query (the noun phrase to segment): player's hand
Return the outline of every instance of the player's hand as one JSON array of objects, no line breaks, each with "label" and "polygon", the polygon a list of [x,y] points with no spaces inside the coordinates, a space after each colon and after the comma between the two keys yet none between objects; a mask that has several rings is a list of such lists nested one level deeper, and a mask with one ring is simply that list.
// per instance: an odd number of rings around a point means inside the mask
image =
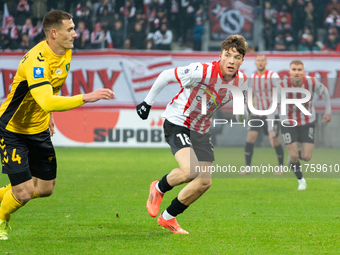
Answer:
[{"label": "player's hand", "polygon": [[55,126],[53,116],[51,112],[50,116],[49,125],[49,130],[51,138],[56,132],[55,131]]},{"label": "player's hand", "polygon": [[113,98],[114,94],[115,93],[111,90],[106,88],[101,88],[89,93],[83,95],[83,99],[84,103],[93,102],[95,102],[102,99],[109,100]]},{"label": "player's hand", "polygon": [[331,114],[324,114],[322,120],[323,124],[324,122],[326,127],[328,123],[329,122],[331,121]]},{"label": "player's hand", "polygon": [[147,119],[151,108],[150,104],[149,106],[144,100],[143,102],[137,105],[136,107],[137,113],[140,117],[140,118],[144,120]]},{"label": "player's hand", "polygon": [[275,132],[272,130],[268,131],[268,133],[269,141],[271,146],[274,147],[274,139],[276,136]]}]

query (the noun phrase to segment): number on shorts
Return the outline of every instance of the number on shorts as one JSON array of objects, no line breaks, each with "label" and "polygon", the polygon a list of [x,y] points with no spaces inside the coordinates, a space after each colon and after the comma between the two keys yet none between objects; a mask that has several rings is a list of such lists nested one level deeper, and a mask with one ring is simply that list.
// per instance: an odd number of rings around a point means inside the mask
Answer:
[{"label": "number on shorts", "polygon": [[187,145],[185,144],[191,145],[191,143],[190,139],[187,134],[178,133],[177,135],[176,133],[177,138],[178,136],[181,141],[183,145]]},{"label": "number on shorts", "polygon": [[286,145],[287,144],[291,143],[291,141],[292,141],[290,133],[284,133],[286,134],[282,134],[283,139]]},{"label": "number on shorts", "polygon": [[12,161],[14,162],[18,161],[18,164],[21,164],[21,157],[17,154],[16,153],[16,149],[13,149],[12,156]]}]

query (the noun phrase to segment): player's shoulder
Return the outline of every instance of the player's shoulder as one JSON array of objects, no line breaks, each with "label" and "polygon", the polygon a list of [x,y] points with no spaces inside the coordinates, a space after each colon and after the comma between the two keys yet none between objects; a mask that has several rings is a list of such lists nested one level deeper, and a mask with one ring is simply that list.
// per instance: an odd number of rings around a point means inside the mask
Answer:
[{"label": "player's shoulder", "polygon": [[200,76],[202,73],[204,68],[202,63],[198,62],[193,62],[195,63],[190,63],[189,65],[176,68],[179,75],[185,75]]},{"label": "player's shoulder", "polygon": [[22,61],[23,64],[27,65],[44,66],[46,65],[46,51],[48,46],[46,42],[44,40],[36,45],[23,56]]},{"label": "player's shoulder", "polygon": [[241,70],[237,70],[236,74],[237,78],[247,80],[248,79],[247,75],[244,74]]}]

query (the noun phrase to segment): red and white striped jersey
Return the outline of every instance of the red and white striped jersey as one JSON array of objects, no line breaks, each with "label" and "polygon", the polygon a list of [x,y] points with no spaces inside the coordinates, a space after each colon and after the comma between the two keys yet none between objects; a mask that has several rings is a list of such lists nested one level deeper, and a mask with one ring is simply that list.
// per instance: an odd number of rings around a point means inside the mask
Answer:
[{"label": "red and white striped jersey", "polygon": [[[186,127],[193,131],[203,134],[208,132],[210,127],[212,117],[214,112],[231,100],[234,99],[229,89],[223,87],[223,85],[233,85],[240,88],[245,94],[248,88],[248,83],[247,78],[243,73],[238,70],[233,78],[226,80],[222,75],[219,61],[204,64],[197,62],[184,67],[179,67],[174,69],[175,75],[178,82],[180,83],[181,89],[178,93],[167,106],[165,111],[162,116],[174,124]],[[206,110],[206,114],[202,114],[202,95],[205,94],[207,103]]]},{"label": "red and white striped jersey", "polygon": [[[286,125],[295,125],[299,126],[308,124],[314,122],[316,119],[316,114],[313,102],[314,93],[320,96],[324,91],[326,89],[324,85],[318,81],[315,77],[304,76],[301,86],[298,88],[303,88],[307,90],[311,93],[311,99],[307,102],[302,105],[313,115],[306,115],[295,105],[287,104],[286,111],[287,115],[280,115],[281,121],[286,120],[290,120],[283,123]],[[291,92],[286,93],[286,98],[291,99],[300,99],[305,97],[304,93]],[[295,88],[291,81],[290,77],[285,79],[280,83],[281,87],[288,88]],[[279,102],[281,97],[281,90],[279,90],[278,96]],[[295,122],[291,120],[297,121]]]},{"label": "red and white striped jersey", "polygon": [[[275,72],[268,70],[267,70],[261,75],[259,75],[258,72],[251,74],[249,81],[249,86],[253,88],[253,98],[254,108],[258,110],[268,110],[272,102],[272,91],[273,87],[278,87],[281,81],[279,75]],[[255,115],[258,116],[260,115]]]}]

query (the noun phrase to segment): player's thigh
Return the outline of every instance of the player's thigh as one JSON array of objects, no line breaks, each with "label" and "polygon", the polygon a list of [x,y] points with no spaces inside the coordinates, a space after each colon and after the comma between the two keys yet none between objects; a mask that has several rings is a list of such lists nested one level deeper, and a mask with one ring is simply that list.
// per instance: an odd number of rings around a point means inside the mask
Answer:
[{"label": "player's thigh", "polygon": [[57,167],[55,151],[49,134],[48,130],[43,132],[35,135],[30,136],[29,145],[29,151],[28,155],[29,159],[29,165],[32,176],[45,181],[52,181],[48,183],[52,184],[54,179],[56,178]]},{"label": "player's thigh", "polygon": [[[262,116],[253,116],[253,114],[248,122],[249,124],[247,128],[248,131],[247,136],[247,142],[253,143],[255,142],[260,131],[265,128],[266,130],[267,128],[267,126],[266,117]],[[253,139],[248,141],[248,136],[250,140],[251,138]],[[248,135],[249,133],[249,137]]]},{"label": "player's thigh", "polygon": [[303,160],[308,161],[311,159],[314,147],[314,143],[301,143],[301,156]]}]

